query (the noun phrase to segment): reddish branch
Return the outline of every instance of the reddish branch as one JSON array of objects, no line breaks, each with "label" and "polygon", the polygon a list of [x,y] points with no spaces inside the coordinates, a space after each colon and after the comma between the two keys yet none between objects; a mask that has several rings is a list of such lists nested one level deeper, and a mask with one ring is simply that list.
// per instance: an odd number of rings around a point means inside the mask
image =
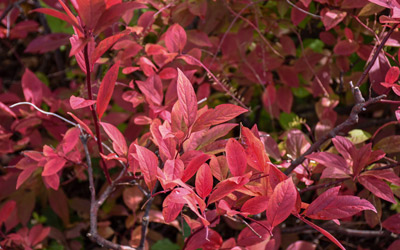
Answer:
[{"label": "reddish branch", "polygon": [[[86,71],[86,82],[88,94],[88,98],[89,100],[93,100],[91,85],[91,76],[89,58],[88,48],[88,44],[87,44],[84,49],[84,55]],[[94,106],[95,105],[91,105],[90,107],[93,119],[97,139],[97,143],[100,154],[104,154],[103,147],[101,141],[100,126]],[[112,182],[109,174],[107,168],[107,166],[104,159],[101,156],[101,159],[103,170],[108,182],[110,183]]]}]

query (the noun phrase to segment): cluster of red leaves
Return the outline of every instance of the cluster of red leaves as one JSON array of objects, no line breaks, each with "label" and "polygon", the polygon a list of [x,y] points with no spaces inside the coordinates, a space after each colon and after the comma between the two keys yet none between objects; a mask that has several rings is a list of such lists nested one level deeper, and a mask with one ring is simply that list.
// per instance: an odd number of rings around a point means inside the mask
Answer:
[{"label": "cluster of red leaves", "polygon": [[[265,118],[282,120],[282,114],[292,112],[294,102],[302,98],[299,91],[310,93],[315,99],[316,121],[315,132],[309,131],[309,136],[317,140],[334,128],[340,119],[334,108],[340,104],[331,80],[345,76],[346,81],[359,79],[361,72],[352,69],[349,65],[356,63],[350,56],[366,62],[374,52],[373,47],[357,29],[347,24],[370,13],[379,13],[383,8],[364,1],[298,1],[290,12],[290,27],[282,32],[277,21],[285,20],[288,5],[280,3],[269,6],[253,1],[197,1],[167,2],[148,0],[125,2],[118,0],[72,0],[70,5],[62,1],[47,0],[51,8],[35,8],[31,13],[41,13],[55,17],[72,26],[75,32],[72,36],[54,33],[36,37],[25,49],[25,53],[46,53],[70,42],[69,54],[88,79],[97,75],[97,79],[89,83],[88,89],[94,88],[95,99],[72,81],[68,88],[50,88],[29,69],[24,69],[19,86],[0,96],[0,115],[6,119],[1,128],[0,152],[9,154],[6,164],[11,166],[0,179],[0,229],[6,228],[0,236],[1,247],[41,248],[49,237],[78,250],[82,245],[76,240],[82,229],[88,230],[90,200],[66,192],[69,183],[87,182],[86,170],[92,167],[84,149],[87,143],[92,157],[105,161],[104,176],[127,167],[127,174],[115,184],[119,188],[111,196],[98,225],[100,236],[124,242],[135,247],[140,245],[143,213],[139,207],[151,197],[155,202],[148,212],[151,222],[167,224],[183,231],[183,224],[190,226],[191,235],[182,241],[184,249],[280,249],[282,236],[280,224],[291,224],[290,215],[317,230],[343,250],[342,243],[312,220],[331,220],[340,225],[339,219],[350,220],[364,211],[366,223],[372,228],[379,224],[382,214],[382,199],[395,204],[400,180],[397,171],[384,161],[385,157],[392,161],[400,150],[397,141],[400,136],[382,138],[378,143],[337,136],[319,152],[313,153],[287,177],[282,171],[311,147],[312,142],[305,133],[296,128],[296,119],[275,136],[280,143],[254,125],[251,129],[241,125],[236,131],[238,117],[246,120],[252,111],[246,107],[255,98],[268,114]],[[386,54],[379,52],[378,58],[368,72],[372,88],[378,94],[387,93],[391,87],[397,96],[400,92],[397,82],[400,72],[398,66],[391,67]],[[329,48],[326,53],[302,43],[301,34],[293,27],[309,21],[306,12],[317,5],[323,30],[319,30],[319,41]],[[18,21],[19,9],[12,8],[0,29],[0,39],[26,39],[29,32],[37,32],[39,25],[36,21]],[[37,196],[43,205],[48,203],[68,230],[63,233],[56,226],[44,227],[37,217],[32,221],[32,213],[39,206]],[[301,188],[317,183],[322,184],[327,179],[339,180],[343,185],[329,188],[311,198],[302,196]],[[391,16],[380,16],[382,23],[399,24],[398,2],[369,1],[391,10]],[[54,113],[69,114],[75,122],[62,120],[28,107],[8,107],[21,99]],[[128,230],[117,237],[110,224],[113,216],[126,216],[125,225]],[[396,214],[384,219],[382,226],[389,231],[399,235],[400,217]],[[242,229],[235,237],[219,232],[217,225],[223,224],[222,217],[231,228]],[[295,241],[287,249],[315,249],[315,245],[305,241]],[[212,100],[222,91],[236,104],[225,104]],[[109,146],[104,153],[93,145],[102,140]],[[71,221],[70,209],[81,216],[83,221]],[[400,46],[398,35],[394,34],[388,44]],[[263,32],[270,32],[277,42],[273,46]],[[267,11],[265,20],[259,20],[257,11]],[[393,250],[400,244],[398,240],[390,243]],[[125,205],[117,204],[117,199],[122,196]],[[234,139],[232,131],[240,132],[240,136]],[[358,16],[352,17],[352,10],[359,10]],[[23,137],[15,140],[16,133]],[[241,222],[249,225],[243,229]],[[203,104],[205,98],[210,106]],[[196,23],[195,28],[186,28]]]}]

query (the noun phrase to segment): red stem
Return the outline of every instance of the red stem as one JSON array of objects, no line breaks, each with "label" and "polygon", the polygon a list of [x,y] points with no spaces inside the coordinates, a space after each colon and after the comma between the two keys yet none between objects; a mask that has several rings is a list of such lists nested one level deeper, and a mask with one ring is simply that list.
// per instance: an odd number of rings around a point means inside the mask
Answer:
[{"label": "red stem", "polygon": [[[84,55],[86,71],[86,82],[88,94],[88,98],[89,100],[93,100],[91,85],[91,80],[90,65],[89,61],[88,44],[87,44],[84,49]],[[101,141],[100,126],[95,109],[94,105],[91,105],[90,108],[94,122],[98,148],[100,153],[104,154],[102,143]],[[106,163],[105,162],[103,158],[101,156],[101,163],[105,176],[110,185],[112,181],[108,172]]]}]

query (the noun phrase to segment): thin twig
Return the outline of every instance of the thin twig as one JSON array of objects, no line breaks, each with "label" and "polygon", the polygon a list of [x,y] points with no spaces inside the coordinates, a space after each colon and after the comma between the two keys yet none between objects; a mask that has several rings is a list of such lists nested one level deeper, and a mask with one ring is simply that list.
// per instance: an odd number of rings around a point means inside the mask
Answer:
[{"label": "thin twig", "polygon": [[373,65],[380,53],[380,52],[385,44],[389,38],[391,34],[392,34],[399,24],[400,23],[395,23],[387,33],[378,47],[375,52],[373,57],[366,68],[356,84],[354,85],[357,87],[359,87],[371,69]]},{"label": "thin twig", "polygon": [[305,188],[299,191],[300,194],[305,193],[305,192],[319,189],[323,188],[327,188],[327,187],[339,184],[345,181],[351,179],[349,178],[344,178],[342,179],[338,179],[338,180],[326,183],[323,183],[316,185]]},{"label": "thin twig", "polygon": [[81,135],[80,138],[82,142],[85,153],[86,161],[88,167],[89,187],[91,197],[90,208],[90,231],[87,235],[92,241],[98,244],[103,247],[116,250],[134,250],[136,249],[128,246],[122,246],[113,242],[109,241],[98,234],[97,227],[97,216],[99,208],[114,190],[116,185],[118,182],[126,172],[126,168],[123,169],[115,180],[106,189],[101,195],[97,201],[96,198],[96,193],[94,181],[93,170],[90,154],[88,149],[87,142],[88,137],[85,135]]},{"label": "thin twig", "polygon": [[292,161],[291,165],[283,172],[287,175],[291,173],[294,169],[304,161],[306,156],[319,149],[321,145],[325,143],[329,139],[333,138],[340,132],[346,128],[357,123],[358,123],[359,114],[363,111],[365,111],[368,106],[374,103],[378,102],[382,99],[386,97],[386,95],[382,95],[375,97],[369,99],[369,100],[365,101],[358,87],[353,87],[353,93],[356,103],[353,107],[349,116],[346,120],[337,126],[328,133],[323,136],[317,141],[311,145],[309,149],[299,157],[296,160]]},{"label": "thin twig", "polygon": [[19,1],[9,4],[6,9],[5,9],[0,17],[0,24],[4,26],[5,28],[5,26],[2,22],[2,21],[9,13],[15,6],[17,6],[26,1],[27,0],[19,0]]},{"label": "thin twig", "polygon": [[317,19],[321,19],[322,17],[318,15],[311,13],[301,8],[294,4],[289,0],[286,0],[287,3],[299,11],[308,15],[312,17]]}]

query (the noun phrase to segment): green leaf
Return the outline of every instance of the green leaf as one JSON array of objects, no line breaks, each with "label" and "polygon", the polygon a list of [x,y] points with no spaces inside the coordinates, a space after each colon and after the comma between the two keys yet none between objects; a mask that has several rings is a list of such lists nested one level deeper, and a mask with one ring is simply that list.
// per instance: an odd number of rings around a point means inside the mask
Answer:
[{"label": "green leaf", "polygon": [[380,149],[384,151],[384,152],[388,154],[400,152],[400,135],[392,135],[394,136],[389,136],[384,138],[374,145],[373,149],[375,150]]},{"label": "green leaf", "polygon": [[156,242],[156,243],[152,245],[151,250],[178,250],[181,248],[176,244],[172,243],[169,239],[163,239]]},{"label": "green leaf", "polygon": [[310,92],[306,89],[303,87],[299,87],[297,88],[293,88],[291,89],[293,93],[296,97],[302,98],[306,97],[310,95]]},{"label": "green leaf", "polygon": [[350,138],[347,138],[354,144],[358,144],[367,141],[370,137],[371,139],[371,134],[370,134],[367,132],[360,129],[354,129],[349,132]]},{"label": "green leaf", "polygon": [[298,125],[293,126],[291,123],[295,121],[296,121],[296,119],[297,115],[293,113],[286,113],[282,112],[280,115],[279,120],[279,122],[282,128],[285,128],[283,129],[288,130],[292,128],[296,128],[300,129],[301,127]]},{"label": "green leaf", "polygon": [[190,236],[191,232],[191,228],[190,227],[184,219],[183,222],[183,235],[184,239],[185,239]]}]

